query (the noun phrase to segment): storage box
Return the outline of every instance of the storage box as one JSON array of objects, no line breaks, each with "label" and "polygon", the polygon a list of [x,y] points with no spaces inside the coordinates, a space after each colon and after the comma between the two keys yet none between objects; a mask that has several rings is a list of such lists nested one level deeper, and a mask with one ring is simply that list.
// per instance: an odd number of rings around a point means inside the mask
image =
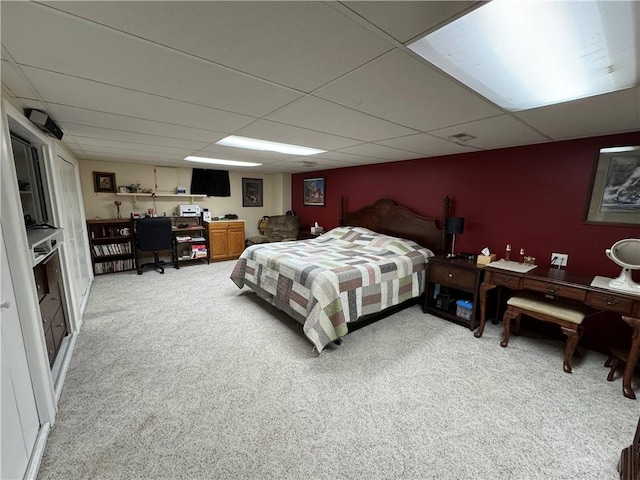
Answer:
[{"label": "storage box", "polygon": [[456,311],[456,315],[466,320],[470,320],[472,315],[473,303],[469,301],[463,300],[459,300],[455,302],[457,306]]},{"label": "storage box", "polygon": [[496,260],[496,254],[493,254],[489,255],[478,255],[477,258],[477,264],[484,265],[486,265]]},{"label": "storage box", "polygon": [[449,294],[438,294],[436,297],[436,308],[443,310],[448,312],[453,309],[453,305],[455,300],[451,298]]}]

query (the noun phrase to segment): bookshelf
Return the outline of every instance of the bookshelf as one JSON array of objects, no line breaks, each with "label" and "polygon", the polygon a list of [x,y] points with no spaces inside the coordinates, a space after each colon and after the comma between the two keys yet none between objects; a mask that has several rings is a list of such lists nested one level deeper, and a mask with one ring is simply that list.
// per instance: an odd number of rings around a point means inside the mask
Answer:
[{"label": "bookshelf", "polygon": [[93,220],[87,220],[87,229],[89,240],[93,270],[96,275],[109,273],[113,273],[127,271],[135,269],[135,264],[132,241],[132,227],[130,219],[97,219]]},{"label": "bookshelf", "polygon": [[172,218],[173,242],[173,260],[177,269],[181,263],[192,262],[200,260],[209,263],[208,246],[208,232],[206,227],[202,223],[201,217],[191,217],[177,216]]}]

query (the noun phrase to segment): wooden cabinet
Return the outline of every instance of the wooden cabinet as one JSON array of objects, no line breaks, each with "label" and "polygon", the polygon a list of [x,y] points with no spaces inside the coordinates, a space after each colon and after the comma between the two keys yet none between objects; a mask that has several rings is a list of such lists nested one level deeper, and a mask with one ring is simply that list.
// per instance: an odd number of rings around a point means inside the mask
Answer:
[{"label": "wooden cabinet", "polygon": [[55,251],[41,263],[34,267],[34,274],[41,315],[42,324],[50,365],[52,367],[63,340],[68,331],[63,306],[63,287],[61,277],[61,271],[58,253],[59,252]]},{"label": "wooden cabinet", "polygon": [[189,217],[180,216],[172,218],[173,244],[174,263],[178,269],[181,262],[186,262],[194,260],[203,260],[209,263],[208,244],[208,228],[202,224],[201,217]]},{"label": "wooden cabinet", "polygon": [[[430,313],[462,325],[474,330],[480,321],[479,290],[484,271],[484,266],[478,265],[473,261],[458,258],[450,259],[440,256],[429,258],[427,269],[427,278],[423,308],[424,313]],[[456,301],[465,300],[472,302],[472,311],[469,319],[457,315],[457,308]]]},{"label": "wooden cabinet", "polygon": [[209,244],[209,257],[211,261],[216,261],[236,259],[241,255],[245,247],[245,238],[244,221],[240,220],[230,220],[228,221],[216,221],[208,222]]},{"label": "wooden cabinet", "polygon": [[113,273],[136,269],[132,241],[132,235],[133,229],[130,219],[105,219],[103,220],[87,220],[88,231],[92,262],[94,274]]}]

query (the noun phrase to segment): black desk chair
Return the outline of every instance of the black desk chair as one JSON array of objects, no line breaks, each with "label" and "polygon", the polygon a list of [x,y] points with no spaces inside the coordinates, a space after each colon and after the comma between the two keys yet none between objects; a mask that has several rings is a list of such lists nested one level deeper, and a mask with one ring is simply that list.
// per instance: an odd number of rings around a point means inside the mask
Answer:
[{"label": "black desk chair", "polygon": [[[147,217],[135,221],[135,256],[138,275],[142,275],[144,267],[153,267],[163,274],[165,262],[159,260],[159,251],[166,250],[172,250],[173,245],[172,238],[172,227],[171,218],[167,217]],[[153,252],[154,256],[154,262],[150,263],[140,264],[138,257],[138,251],[149,252]]]}]

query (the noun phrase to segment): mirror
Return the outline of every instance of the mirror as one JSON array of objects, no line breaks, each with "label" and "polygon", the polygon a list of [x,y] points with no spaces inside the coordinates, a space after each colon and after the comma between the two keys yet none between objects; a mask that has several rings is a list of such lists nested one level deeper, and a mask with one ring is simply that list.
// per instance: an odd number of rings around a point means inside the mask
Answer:
[{"label": "mirror", "polygon": [[605,251],[608,258],[622,267],[622,271],[619,277],[610,281],[609,288],[640,294],[640,285],[632,280],[632,275],[631,271],[640,269],[640,239],[624,239],[617,242],[609,249]]}]

